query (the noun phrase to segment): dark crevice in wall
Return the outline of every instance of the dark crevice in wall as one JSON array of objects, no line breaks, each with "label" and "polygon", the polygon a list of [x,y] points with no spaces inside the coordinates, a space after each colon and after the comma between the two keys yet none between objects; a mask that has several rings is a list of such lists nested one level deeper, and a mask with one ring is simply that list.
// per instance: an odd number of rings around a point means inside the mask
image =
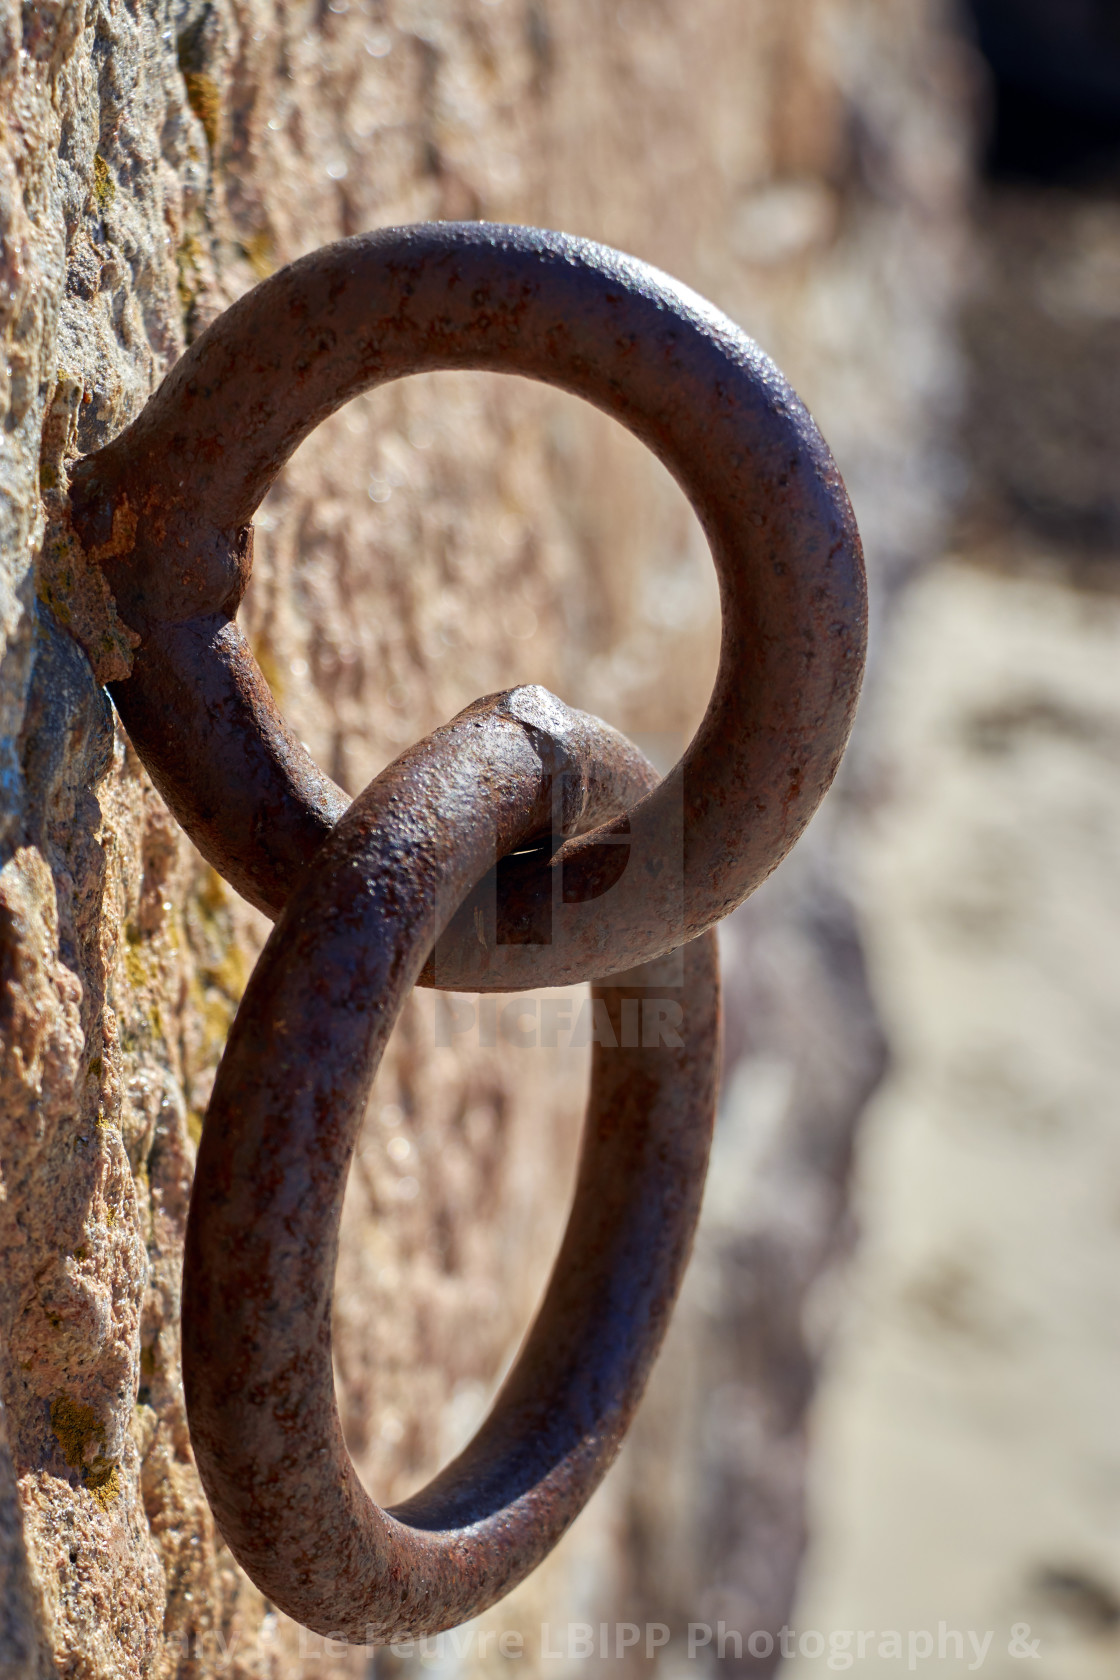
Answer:
[{"label": "dark crevice in wall", "polygon": [[966,0],[965,9],[977,44],[992,76],[992,106],[985,161],[986,172],[992,179],[1079,183],[1111,181],[1120,185],[1120,4],[1115,0]]}]

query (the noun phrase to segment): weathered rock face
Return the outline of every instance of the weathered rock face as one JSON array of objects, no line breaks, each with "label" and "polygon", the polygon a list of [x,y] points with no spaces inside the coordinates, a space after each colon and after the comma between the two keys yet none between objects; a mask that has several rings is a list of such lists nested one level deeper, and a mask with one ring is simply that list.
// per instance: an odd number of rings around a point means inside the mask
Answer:
[{"label": "weathered rock face", "polygon": [[[127,671],[131,637],[67,527],[66,463],[115,436],[206,321],[269,270],[340,234],[433,216],[536,221],[609,240],[676,272],[744,322],[787,365],[837,447],[880,571],[911,562],[937,520],[940,490],[926,468],[947,390],[943,355],[959,185],[957,62],[932,7],[905,0],[649,0],[642,6],[533,0],[212,0],[130,6],[119,0],[0,5],[0,404],[0,979],[2,1158],[0,1201],[0,1658],[18,1673],[108,1676],[261,1671],[299,1660],[298,1638],[263,1604],[219,1544],[193,1469],[178,1377],[178,1271],[193,1152],[217,1058],[264,925],[200,862],[155,795],[98,685]],[[699,717],[714,665],[719,610],[702,541],[679,495],[658,467],[600,416],[518,381],[452,376],[402,385],[351,405],[305,443],[258,518],[256,575],[241,616],[280,702],[325,769],[354,791],[400,748],[480,694],[531,679],[607,716],[670,758]],[[421,997],[407,1011],[371,1105],[346,1212],[336,1306],[339,1396],[351,1452],[379,1496],[399,1496],[466,1437],[539,1289],[562,1222],[584,1070],[578,1053],[488,1050]],[[510,1626],[653,1598],[657,1576],[686,1621],[709,1567],[683,1540],[720,1505],[736,1533],[743,1490],[694,1498],[689,1446],[664,1523],[649,1509],[648,1478],[666,1439],[654,1426],[585,1521],[505,1616]],[[802,1401],[775,1410],[753,1377],[758,1339],[734,1304],[724,1328],[749,1344],[720,1376],[726,1439],[742,1410],[758,1461],[781,1435],[782,1560],[773,1590],[758,1599],[746,1542],[727,1566],[760,1616],[788,1595],[798,1549]],[[790,1310],[829,1251],[838,1219],[853,1100],[837,1110],[839,1170],[810,1227]],[[684,1437],[706,1430],[687,1356],[669,1361],[649,1417],[685,1416]],[[680,1347],[705,1346],[703,1303],[687,1308]],[[778,1009],[784,1058],[797,1057],[796,1011]],[[734,1226],[769,1218],[748,1197]]]}]

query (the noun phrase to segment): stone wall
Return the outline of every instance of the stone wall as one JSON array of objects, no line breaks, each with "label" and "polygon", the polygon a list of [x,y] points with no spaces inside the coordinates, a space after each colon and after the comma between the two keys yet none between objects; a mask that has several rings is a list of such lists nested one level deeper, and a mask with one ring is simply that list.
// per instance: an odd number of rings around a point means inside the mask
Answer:
[{"label": "stone wall", "polygon": [[[13,1674],[94,1677],[324,1672],[323,1658],[262,1603],[219,1544],[193,1469],[177,1367],[178,1266],[193,1154],[217,1057],[264,926],[194,855],[151,788],[99,684],[127,668],[129,638],[68,530],[65,465],[118,433],[194,334],[261,275],[340,234],[429,217],[482,217],[557,225],[628,248],[710,295],[774,352],[814,407],[846,470],[878,577],[898,576],[930,546],[940,514],[939,442],[953,386],[945,335],[954,297],[967,77],[933,0],[291,0],[4,0],[0,10],[0,756],[0,995],[3,1152],[0,1203],[0,1658]],[[696,525],[667,476],[603,418],[519,381],[448,376],[411,382],[352,404],[305,443],[257,518],[257,570],[241,617],[280,702],[325,769],[356,791],[399,749],[482,693],[532,679],[607,717],[669,760],[699,718],[714,667],[719,605]],[[844,1038],[847,1008],[868,1048],[831,1115],[824,1192],[798,1097],[776,1105],[763,1193],[721,1200],[707,1245],[780,1219],[796,1288],[773,1296],[799,1372],[792,1404],[773,1407],[766,1345],[748,1308],[694,1286],[635,1444],[557,1555],[494,1622],[520,1628],[638,1605],[674,1627],[718,1603],[766,1617],[790,1596],[799,1550],[803,1419],[813,1371],[800,1308],[842,1225],[847,1144],[878,1051],[865,994],[830,951],[859,952],[835,878],[846,808],[839,800],[807,855],[832,911],[797,921],[793,888],[731,933],[730,1057],[800,1067],[813,1026],[802,1007],[743,1017],[747,998],[787,997],[808,964]],[[438,1001],[427,995],[406,1011],[371,1104],[346,1211],[336,1306],[339,1397],[351,1452],[379,1497],[414,1488],[470,1431],[533,1306],[562,1225],[584,1074],[579,1054],[437,1044]],[[759,1464],[780,1456],[763,1589],[746,1487],[727,1479],[712,1441],[748,1440]],[[723,1437],[701,1405],[718,1346]],[[330,1672],[359,1671],[363,1659],[334,1653]]]}]

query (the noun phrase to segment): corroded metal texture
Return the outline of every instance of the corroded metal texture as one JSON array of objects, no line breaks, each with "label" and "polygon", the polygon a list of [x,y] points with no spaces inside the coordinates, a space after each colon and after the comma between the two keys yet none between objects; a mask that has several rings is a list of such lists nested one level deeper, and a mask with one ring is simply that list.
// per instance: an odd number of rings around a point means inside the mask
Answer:
[{"label": "corroded metal texture", "polygon": [[383,1512],[362,1489],[344,1444],[335,1401],[331,1354],[331,1301],[343,1191],[370,1085],[396,1015],[443,921],[496,860],[552,825],[565,833],[634,799],[657,778],[617,732],[532,688],[480,702],[395,761],[359,797],[317,853],[279,920],[247,989],[217,1079],[199,1152],[184,1261],[183,1362],[192,1444],[217,1521],[233,1552],[271,1602],[315,1630],[367,1644],[448,1628],[480,1612],[538,1565],[579,1511],[615,1455],[660,1344],[687,1258],[699,1209],[714,1114],[718,994],[713,934],[689,945],[678,964],[650,965],[594,992],[598,1025],[581,1165],[568,1229],[539,1315],[489,1417],[466,1450],[407,1505]]},{"label": "corroded metal texture", "polygon": [[[822,439],[777,370],[728,320],[657,272],[605,248],[534,230],[467,224],[392,231],[332,245],[270,279],[213,323],[125,434],[74,469],[73,521],[138,643],[131,674],[112,689],[133,741],[177,817],[211,862],[259,907],[280,918],[239,1010],[208,1110],[191,1204],[184,1276],[183,1375],[198,1467],[226,1541],[269,1600],[318,1631],[370,1643],[449,1627],[482,1611],[538,1563],[575,1516],[613,1458],[661,1341],[698,1215],[715,1099],[717,981],[711,927],[775,868],[832,780],[849,730],[864,658],[865,608],[861,554],[847,499]],[[630,427],[676,474],[703,523],[721,576],[724,630],[721,666],[706,718],[682,762],[662,782],[622,736],[534,688],[480,702],[393,763],[351,807],[289,732],[234,621],[252,566],[252,513],[292,450],[323,417],[357,392],[406,373],[463,366],[524,373],[587,397]],[[486,1423],[462,1455],[404,1507],[382,1512],[363,1491],[341,1438],[331,1367],[331,1301],[343,1188],[369,1089],[395,1017],[413,984],[500,991],[613,976],[595,995],[597,1038],[582,1164],[569,1228],[536,1324]]]},{"label": "corroded metal texture", "polygon": [[[681,763],[606,834],[571,838],[557,855],[545,849],[502,873],[496,911],[471,900],[454,921],[420,981],[452,989],[504,990],[590,978],[652,959],[695,937],[743,900],[789,851],[832,779],[851,725],[865,651],[865,598],[860,545],[845,492],[818,429],[772,363],[730,320],[661,273],[605,247],[539,230],[479,224],[438,224],[368,234],[324,248],[275,275],[223,313],[182,358],[136,421],[111,444],[76,466],[72,488],[75,528],[109,582],[121,618],[141,638],[130,677],[111,686],[123,719],[156,784],[199,848],[238,889],[272,916],[348,802],[289,732],[233,619],[252,566],[251,515],[294,447],[330,412],[361,391],[405,374],[445,368],[482,368],[528,375],[587,398],[634,431],[676,475],[704,526],[721,580],[724,626],[720,670],[706,717]],[[630,860],[607,905],[601,903],[605,847],[624,833]],[[525,936],[549,906],[549,940]]]}]

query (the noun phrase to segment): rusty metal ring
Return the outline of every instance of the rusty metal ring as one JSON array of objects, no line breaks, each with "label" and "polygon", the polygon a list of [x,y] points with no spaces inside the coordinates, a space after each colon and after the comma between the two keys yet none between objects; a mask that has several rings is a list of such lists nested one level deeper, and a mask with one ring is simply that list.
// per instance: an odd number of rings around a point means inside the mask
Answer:
[{"label": "rusty metal ring", "polygon": [[219,1070],[198,1154],[184,1264],[183,1367],[192,1443],[209,1502],[232,1551],[270,1601],[309,1627],[367,1645],[444,1629],[481,1612],[536,1566],[574,1518],[614,1457],[660,1343],[690,1248],[703,1185],[714,1109],[718,994],[713,934],[688,946],[672,997],[684,1005],[676,1045],[640,1048],[627,1036],[624,997],[666,990],[654,968],[598,991],[621,1047],[594,1047],[589,1107],[573,1210],[543,1306],[489,1417],[466,1450],[422,1492],[390,1512],[378,1508],[361,1487],[343,1441],[335,1402],[331,1357],[331,1298],[343,1189],[370,1085],[400,1003],[416,979],[439,925],[496,860],[544,829],[569,834],[640,796],[657,778],[624,737],[536,688],[483,700],[396,760],[360,796],[321,847],[287,904],[248,985]]},{"label": "rusty metal ring", "polygon": [[[674,473],[698,514],[713,551],[723,598],[723,655],[708,712],[683,759],[658,788],[605,830],[523,860],[502,874],[496,911],[480,900],[464,907],[420,981],[456,990],[508,989],[586,979],[654,958],[705,931],[746,897],[789,851],[832,779],[849,732],[865,655],[865,594],[859,539],[839,475],[811,418],[770,360],[726,316],[660,272],[600,245],[541,230],[467,223],[375,232],[325,247],[274,275],[232,306],[199,337],[125,433],[74,468],[72,518],[90,557],[102,567],[123,620],[141,637],[131,676],[110,686],[130,736],[168,804],[202,852],[246,896],[274,917],[348,802],[289,732],[233,619],[251,567],[253,511],[298,443],[329,413],[358,393],[408,373],[473,367],[524,374],[585,397],[635,432]],[[604,843],[625,834],[630,863],[604,897]]]}]

